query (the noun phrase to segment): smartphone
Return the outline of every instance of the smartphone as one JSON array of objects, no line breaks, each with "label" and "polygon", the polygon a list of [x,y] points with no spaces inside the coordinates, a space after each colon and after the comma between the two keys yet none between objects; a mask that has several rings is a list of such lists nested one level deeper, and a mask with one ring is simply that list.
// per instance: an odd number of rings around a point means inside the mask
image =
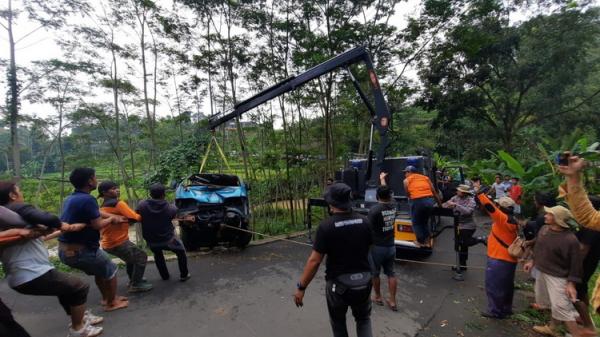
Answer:
[{"label": "smartphone", "polygon": [[568,166],[569,164],[569,159],[571,155],[571,153],[567,151],[558,154],[557,159],[556,161],[558,165],[563,166]]}]

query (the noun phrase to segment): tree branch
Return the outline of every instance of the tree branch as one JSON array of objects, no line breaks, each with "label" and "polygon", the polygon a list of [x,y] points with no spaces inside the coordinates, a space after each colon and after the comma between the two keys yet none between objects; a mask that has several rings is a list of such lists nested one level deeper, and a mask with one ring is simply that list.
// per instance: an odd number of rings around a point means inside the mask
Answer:
[{"label": "tree branch", "polygon": [[34,29],[17,40],[13,43],[16,45],[21,41],[23,40],[32,34],[40,29],[45,27],[45,25],[40,25],[40,26]]}]

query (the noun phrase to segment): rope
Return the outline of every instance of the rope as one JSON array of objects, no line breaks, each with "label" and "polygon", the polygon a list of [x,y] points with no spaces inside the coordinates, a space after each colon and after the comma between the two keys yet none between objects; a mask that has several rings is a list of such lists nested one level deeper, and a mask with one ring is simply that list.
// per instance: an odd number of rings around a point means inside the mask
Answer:
[{"label": "rope", "polygon": [[[308,243],[302,242],[297,241],[289,239],[261,233],[224,224],[221,226],[244,232],[249,233],[263,237],[276,239],[282,241],[293,243],[298,245],[307,246],[312,248],[312,245]],[[418,261],[416,260],[395,258],[395,261],[402,262],[418,264],[427,265],[449,267],[456,267],[456,265],[447,263],[437,262]],[[469,270],[470,269],[486,270],[486,267],[480,266],[468,266]]]},{"label": "rope", "polygon": [[244,232],[257,235],[263,237],[276,239],[280,241],[290,242],[296,244],[311,247],[313,246],[309,243],[301,242],[289,239],[261,233],[249,230],[236,227],[230,225],[222,224],[222,226]]},{"label": "rope", "polygon": [[204,156],[203,157],[200,168],[199,173],[202,173],[211,150],[213,142],[214,143],[221,158],[227,167],[228,170],[231,171],[231,168],[226,157],[215,136],[215,131],[213,130],[212,132],[210,141],[208,145]]}]

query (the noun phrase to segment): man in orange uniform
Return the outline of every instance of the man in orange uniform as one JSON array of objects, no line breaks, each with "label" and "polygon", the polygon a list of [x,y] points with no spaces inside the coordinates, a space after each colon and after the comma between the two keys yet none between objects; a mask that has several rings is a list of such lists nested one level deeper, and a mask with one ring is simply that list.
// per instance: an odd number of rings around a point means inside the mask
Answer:
[{"label": "man in orange uniform", "polygon": [[117,184],[110,181],[105,181],[98,186],[99,196],[103,198],[103,202],[100,210],[109,214],[119,215],[127,219],[128,221],[110,225],[101,230],[101,246],[107,252],[122,259],[126,264],[126,269],[130,280],[128,290],[130,292],[142,292],[152,290],[152,285],[143,278],[144,273],[147,260],[147,254],[130,241],[128,236],[129,228],[129,221],[141,221],[141,216],[134,211],[124,202],[119,200],[120,192]]},{"label": "man in orange uniform", "polygon": [[442,203],[431,181],[427,176],[417,173],[416,167],[410,165],[405,168],[404,188],[410,201],[412,226],[416,236],[417,240],[415,244],[418,248],[425,247],[431,247],[431,235],[429,225],[429,221],[435,200],[440,207]]},{"label": "man in orange uniform", "polygon": [[477,198],[482,207],[489,215],[493,221],[491,231],[488,238],[487,263],[485,278],[485,285],[488,302],[488,310],[481,313],[484,317],[500,319],[506,318],[512,314],[512,308],[514,289],[514,282],[515,272],[518,261],[509,255],[508,250],[508,246],[516,239],[518,228],[517,223],[513,216],[513,212],[515,203],[510,197],[502,197],[497,200],[497,206],[483,193],[479,193]]}]

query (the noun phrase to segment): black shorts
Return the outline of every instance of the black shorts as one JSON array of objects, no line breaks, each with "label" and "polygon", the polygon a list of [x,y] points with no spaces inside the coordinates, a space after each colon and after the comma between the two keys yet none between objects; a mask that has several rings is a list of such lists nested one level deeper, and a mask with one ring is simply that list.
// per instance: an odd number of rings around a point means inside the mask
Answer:
[{"label": "black shorts", "polygon": [[24,284],[14,287],[15,290],[22,294],[42,296],[57,296],[66,313],[70,316],[70,307],[77,306],[85,304],[87,300],[87,296],[89,289],[89,285],[80,279],[71,275],[57,271],[53,269],[41,276]]}]

